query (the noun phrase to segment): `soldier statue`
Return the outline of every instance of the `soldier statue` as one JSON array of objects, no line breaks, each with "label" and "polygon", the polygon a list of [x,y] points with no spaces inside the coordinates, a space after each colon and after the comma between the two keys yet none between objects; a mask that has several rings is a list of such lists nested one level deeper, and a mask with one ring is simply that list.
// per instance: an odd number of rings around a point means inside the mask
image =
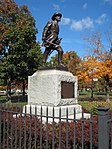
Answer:
[{"label": "soldier statue", "polygon": [[62,62],[63,50],[61,46],[60,45],[61,39],[63,38],[58,38],[59,31],[59,27],[58,22],[61,21],[62,14],[60,13],[54,13],[52,17],[52,20],[47,22],[46,26],[44,28],[42,35],[42,42],[43,40],[42,46],[46,47],[45,48],[45,52],[44,50],[43,56],[42,65],[45,66],[48,56],[52,53],[53,50],[57,50],[58,54],[58,65],[63,65]]}]

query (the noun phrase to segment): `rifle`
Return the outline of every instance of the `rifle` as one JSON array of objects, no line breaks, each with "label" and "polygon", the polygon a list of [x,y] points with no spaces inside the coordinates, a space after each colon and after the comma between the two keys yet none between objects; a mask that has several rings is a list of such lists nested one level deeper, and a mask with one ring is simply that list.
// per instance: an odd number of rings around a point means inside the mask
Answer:
[{"label": "rifle", "polygon": [[[63,38],[59,38],[56,42],[57,43],[50,42],[48,39],[43,41],[43,44],[42,42],[41,46],[48,47],[51,45],[52,45],[56,47],[57,48],[59,46],[61,45],[59,45],[62,39]],[[50,50],[52,51],[48,54],[50,55],[54,50]],[[50,45],[46,45],[46,43],[50,44]]]},{"label": "rifle", "polygon": [[[49,44],[57,47],[59,46],[61,45],[59,45],[62,39],[63,38],[59,38],[56,42],[57,43],[50,42],[48,39],[43,41],[42,46],[45,46],[46,42],[47,43]],[[47,46],[48,48],[49,46],[50,45]]]}]

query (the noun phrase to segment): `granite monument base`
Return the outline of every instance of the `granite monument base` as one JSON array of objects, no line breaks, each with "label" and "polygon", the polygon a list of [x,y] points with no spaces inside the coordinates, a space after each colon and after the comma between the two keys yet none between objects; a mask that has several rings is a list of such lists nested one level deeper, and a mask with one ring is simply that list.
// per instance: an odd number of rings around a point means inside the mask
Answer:
[{"label": "granite monument base", "polygon": [[60,113],[59,111],[61,111],[61,117],[65,117],[68,110],[68,115],[74,115],[74,108],[76,112],[76,114],[82,113],[82,109],[81,105],[78,104],[77,96],[78,94],[77,93],[78,81],[77,76],[73,76],[73,74],[68,71],[64,69],[54,68],[50,68],[48,69],[41,69],[36,72],[31,76],[28,77],[28,105],[25,105],[27,106],[23,108],[23,112],[35,114],[39,115],[42,114],[42,116],[46,116],[47,115],[53,117],[51,116],[59,117]]},{"label": "granite monument base", "polygon": [[34,75],[28,77],[28,104],[40,105],[45,106],[43,105],[50,106],[60,106],[65,105],[76,104],[77,102],[77,76],[73,76],[73,74],[68,71],[56,69],[42,69],[44,70],[39,70],[33,74]]},{"label": "granite monument base", "polygon": [[61,119],[61,121],[66,121],[66,118],[68,118],[68,121],[74,121],[74,119],[77,120],[84,118],[88,119],[89,117],[90,119],[90,114],[88,113],[83,113],[82,115],[82,109],[81,105],[77,104],[75,105],[59,106],[54,107],[52,106],[46,106],[32,105],[28,105],[24,106],[23,111],[23,115],[24,113],[27,114],[36,115],[38,118],[42,120],[42,123],[47,123],[45,122],[52,123],[53,121],[58,123]]}]

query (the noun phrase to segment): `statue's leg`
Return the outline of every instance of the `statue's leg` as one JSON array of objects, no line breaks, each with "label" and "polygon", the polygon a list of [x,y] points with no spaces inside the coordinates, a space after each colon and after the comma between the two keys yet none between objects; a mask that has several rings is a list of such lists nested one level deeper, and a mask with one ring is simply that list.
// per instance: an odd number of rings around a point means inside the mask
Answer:
[{"label": "statue's leg", "polygon": [[42,66],[45,66],[45,64],[47,60],[49,54],[51,50],[47,47],[46,48],[43,54]]},{"label": "statue's leg", "polygon": [[59,46],[57,47],[58,55],[58,65],[63,65],[62,62],[63,52],[63,48],[62,50],[61,46]]}]

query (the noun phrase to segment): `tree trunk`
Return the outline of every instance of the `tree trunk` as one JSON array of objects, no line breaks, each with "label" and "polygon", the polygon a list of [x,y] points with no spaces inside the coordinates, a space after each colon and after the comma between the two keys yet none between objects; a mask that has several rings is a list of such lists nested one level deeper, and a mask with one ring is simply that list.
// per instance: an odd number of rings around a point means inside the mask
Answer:
[{"label": "tree trunk", "polygon": [[91,99],[93,99],[93,88],[91,88]]},{"label": "tree trunk", "polygon": [[109,84],[109,75],[108,74],[104,77],[106,84],[106,95],[107,97],[106,102],[110,102],[109,93],[110,89]]},{"label": "tree trunk", "polygon": [[107,97],[106,102],[110,102],[109,90],[109,86],[107,82],[106,91],[106,95]]},{"label": "tree trunk", "polygon": [[94,99],[93,94],[94,90],[93,92],[94,84],[93,80],[92,78],[91,90],[91,99]]},{"label": "tree trunk", "polygon": [[23,80],[23,97],[25,94],[25,80]]},{"label": "tree trunk", "polygon": [[11,98],[11,80],[10,76],[7,80],[7,87],[6,92],[7,100],[9,101]]}]

